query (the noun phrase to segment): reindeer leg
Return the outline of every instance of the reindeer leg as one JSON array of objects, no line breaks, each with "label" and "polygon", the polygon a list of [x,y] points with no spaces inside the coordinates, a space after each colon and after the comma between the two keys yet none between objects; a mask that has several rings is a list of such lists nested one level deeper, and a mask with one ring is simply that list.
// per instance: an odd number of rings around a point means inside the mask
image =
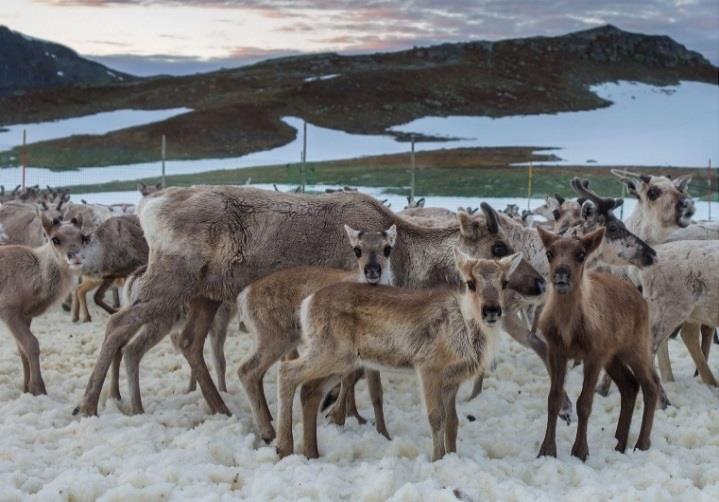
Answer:
[{"label": "reindeer leg", "polygon": [[140,414],[144,413],[144,409],[141,398],[139,371],[141,360],[145,353],[162,340],[171,330],[173,323],[173,318],[168,316],[154,319],[152,323],[145,324],[139,332],[125,347],[123,352],[130,396],[130,412],[133,414]]},{"label": "reindeer leg", "polygon": [[117,312],[117,310],[109,306],[105,301],[105,295],[107,291],[114,283],[114,278],[106,278],[108,277],[102,279],[102,281],[99,287],[95,293],[93,298],[96,304],[111,315]]},{"label": "reindeer leg", "polygon": [[459,383],[445,386],[442,392],[442,404],[444,408],[445,425],[444,428],[444,443],[446,453],[456,453],[456,442],[459,422],[456,410],[456,395],[459,388]]},{"label": "reindeer leg", "polygon": [[567,366],[567,357],[550,349],[548,356],[551,384],[548,399],[548,413],[547,426],[544,439],[538,456],[551,456],[556,457],[556,422],[561,408],[564,391],[563,389]]},{"label": "reindeer leg", "polygon": [[617,385],[621,398],[620,414],[615,435],[618,442],[615,450],[624,453],[627,443],[639,385],[633,374],[624,364],[620,359],[615,356],[606,367],[607,373]]},{"label": "reindeer leg", "polygon": [[230,320],[229,313],[227,307],[223,305],[219,308],[213,323],[210,333],[210,340],[215,371],[219,390],[223,392],[227,392],[226,375],[226,361],[224,349]]},{"label": "reindeer leg", "polygon": [[89,380],[82,400],[79,406],[74,409],[73,415],[97,415],[97,406],[102,387],[108,370],[115,355],[135,334],[142,325],[153,320],[159,313],[166,312],[165,306],[161,300],[155,299],[144,302],[139,302],[111,316],[106,325],[106,335],[96,363]]},{"label": "reindeer leg", "polygon": [[220,413],[230,415],[229,411],[210,376],[203,354],[203,345],[220,302],[201,297],[195,297],[189,301],[188,320],[179,338],[181,349],[191,368],[195,373],[199,385],[205,399],[212,413]]},{"label": "reindeer leg", "polygon": [[583,361],[584,373],[584,378],[582,390],[577,401],[577,407],[578,425],[576,439],[570,453],[585,462],[588,455],[587,433],[588,419],[591,413],[593,399],[596,388],[599,375],[604,364],[595,360],[586,359]]},{"label": "reindeer leg", "polygon": [[433,446],[433,450],[432,461],[436,461],[442,458],[446,452],[445,447],[445,413],[442,400],[442,388],[440,372],[435,368],[426,368],[420,367],[419,372],[429,424],[432,432]]},{"label": "reindeer leg", "polygon": [[[263,378],[269,368],[286,354],[292,351],[299,341],[298,337],[272,332],[262,326],[258,326],[257,342],[255,350],[246,360],[241,363],[238,373],[241,383],[250,403],[255,422],[260,430],[260,435],[264,442],[269,444],[276,436],[272,423],[272,416],[269,409],[263,387]],[[263,333],[262,337],[258,333]]]},{"label": "reindeer leg", "polygon": [[346,398],[346,402],[347,414],[355,418],[360,425],[366,424],[367,420],[359,414],[357,408],[355,394],[355,390],[356,384],[362,376],[364,372],[361,368],[355,371],[356,377],[355,381],[350,385],[348,387]]},{"label": "reindeer leg", "polygon": [[383,392],[380,375],[379,371],[373,370],[365,369],[368,385],[370,397],[373,406],[375,419],[376,428],[377,432],[384,436],[389,440],[391,439],[386,426],[383,408]]},{"label": "reindeer leg", "polygon": [[16,341],[17,348],[19,356],[20,356],[23,369],[23,393],[29,393],[30,369],[29,362],[19,342]]},{"label": "reindeer leg", "polygon": [[30,393],[36,396],[46,393],[45,385],[41,375],[39,356],[40,352],[39,343],[37,339],[30,330],[30,321],[19,312],[10,312],[4,320],[15,339],[20,351],[24,354],[23,367],[26,359],[29,372],[29,378],[27,384],[27,388]]},{"label": "reindeer leg", "polygon": [[684,322],[681,332],[681,336],[689,352],[704,383],[716,387],[718,384],[708,365],[700,345],[700,324],[689,322]]},{"label": "reindeer leg", "polygon": [[[708,361],[710,351],[712,343],[712,337],[716,332],[715,328],[710,326],[702,325],[701,328],[701,349],[705,360]],[[695,370],[694,377],[698,376],[699,374],[698,370]]]}]

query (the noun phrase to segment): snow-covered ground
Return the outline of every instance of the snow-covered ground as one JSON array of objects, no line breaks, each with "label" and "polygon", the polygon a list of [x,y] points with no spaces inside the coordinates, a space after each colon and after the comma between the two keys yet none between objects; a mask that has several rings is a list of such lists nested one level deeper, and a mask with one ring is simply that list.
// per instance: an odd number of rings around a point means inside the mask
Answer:
[{"label": "snow-covered ground", "polygon": [[[456,494],[464,500],[685,500],[693,502],[719,500],[719,393],[693,377],[693,367],[681,340],[669,342],[677,382],[665,385],[674,406],[657,413],[649,452],[616,453],[614,436],[620,401],[615,389],[608,398],[596,397],[589,427],[590,458],[584,464],[569,455],[577,424],[558,426],[558,459],[535,458],[544,432],[549,378],[537,356],[505,337],[499,346],[496,369],[486,378],[484,393],[471,403],[463,401],[469,389],[460,390],[458,454],[430,463],[431,436],[413,375],[383,374],[386,418],[392,442],[377,434],[371,424],[360,426],[351,418],[343,429],[319,419],[320,460],[309,461],[297,454],[279,462],[273,447],[264,445],[258,438],[235,371],[253,343],[249,335],[239,332],[234,322],[227,343],[229,393],[223,395],[234,417],[210,416],[199,392],[184,394],[190,370],[166,339],[148,354],[141,369],[146,415],[128,417],[114,401],[102,402],[99,417],[79,418],[70,415],[82,394],[103,337],[106,315],[94,308],[92,324],[71,324],[68,314],[57,309],[34,321],[33,330],[40,340],[42,368],[49,395],[37,398],[21,393],[21,365],[9,333],[3,332],[0,356],[0,500],[274,500],[456,500]],[[276,412],[276,369],[270,370],[265,382],[271,410]],[[358,409],[367,418],[373,418],[364,382],[358,386]],[[567,390],[574,400],[581,387],[581,368],[569,371]],[[629,440],[636,441],[642,406],[639,399]],[[299,404],[295,405],[295,447],[301,446]],[[709,366],[719,369],[719,350],[715,346]]]},{"label": "snow-covered ground", "polygon": [[[593,166],[592,160],[604,165],[666,165],[688,167],[705,167],[710,158],[715,166],[719,159],[719,86],[688,82],[667,89],[629,82],[601,84],[594,88],[599,95],[613,101],[613,106],[597,110],[500,118],[451,116],[424,118],[393,128],[398,131],[464,138],[449,142],[423,142],[416,145],[418,150],[467,147],[524,145],[559,148],[554,153],[563,159],[562,163]],[[315,162],[364,156],[408,152],[409,145],[387,135],[367,135],[353,134],[307,124],[308,161]],[[129,165],[85,168],[75,171],[53,172],[43,168],[32,168],[27,171],[27,184],[58,185],[90,184],[160,175],[160,161]],[[167,175],[276,164],[296,163],[301,160],[302,138],[300,133],[292,142],[280,147],[235,158],[171,161],[167,163]],[[51,128],[55,137],[79,133],[101,134],[119,127],[111,123],[103,124],[100,115],[36,125],[41,130]],[[13,186],[21,182],[20,168],[0,169],[0,185]],[[22,126],[11,126],[11,133],[0,133],[0,150],[5,148],[3,142],[20,142]],[[62,130],[59,124],[87,120],[90,127]],[[283,117],[284,121],[298,131],[302,131],[302,120],[296,117]],[[147,118],[144,122],[157,121],[161,118]],[[33,132],[28,141],[38,141]],[[171,149],[175,147],[170,136],[168,140]],[[132,115],[141,113],[164,113],[132,111]]]}]

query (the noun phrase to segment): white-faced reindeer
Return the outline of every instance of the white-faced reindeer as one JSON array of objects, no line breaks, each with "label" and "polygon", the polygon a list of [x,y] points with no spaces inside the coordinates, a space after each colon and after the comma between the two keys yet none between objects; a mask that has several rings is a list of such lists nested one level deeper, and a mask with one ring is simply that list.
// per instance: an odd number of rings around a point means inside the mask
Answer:
[{"label": "white-faced reindeer", "polygon": [[82,250],[88,239],[75,225],[63,224],[57,219],[49,220],[40,213],[39,217],[47,237],[47,243],[35,249],[23,246],[12,245],[0,247],[0,317],[11,332],[17,344],[23,368],[23,391],[37,395],[46,393],[45,385],[42,378],[39,361],[39,342],[29,329],[32,319],[41,315],[50,307],[67,294],[74,284],[83,260]]},{"label": "white-faced reindeer", "polygon": [[[362,366],[390,367],[398,369],[415,370],[420,380],[433,440],[433,460],[455,451],[458,425],[455,401],[458,388],[462,382],[487,368],[492,358],[504,307],[502,291],[521,261],[521,255],[515,254],[498,261],[472,259],[456,250],[456,263],[465,286],[462,292],[450,290],[411,290],[380,286],[373,287],[361,284],[338,284],[324,288],[305,299],[301,307],[302,336],[308,347],[298,359],[282,362],[279,373],[278,390],[279,408],[277,450],[281,458],[293,453],[292,404],[296,388],[303,384],[301,394],[304,437],[304,453],[309,459],[318,457],[316,430],[318,410],[324,389],[335,380]],[[530,283],[540,277],[535,271],[532,277],[525,277]]]},{"label": "white-faced reindeer", "polygon": [[[271,366],[296,348],[300,342],[300,304],[305,298],[326,286],[338,283],[351,282],[388,285],[392,283],[390,259],[397,235],[396,225],[383,232],[357,231],[345,225],[345,229],[357,261],[355,270],[350,271],[332,268],[312,267],[299,267],[280,270],[255,281],[242,291],[238,299],[240,318],[256,340],[255,349],[241,364],[238,373],[252,408],[254,418],[264,441],[268,443],[274,439],[275,431],[271,424],[272,418],[266,399],[263,386],[263,377]],[[367,376],[371,398],[374,409],[377,431],[390,439],[384,420],[381,383],[379,373],[368,369]],[[354,406],[354,400],[351,394],[355,382],[345,379],[333,416],[335,423],[344,424],[346,405]]]},{"label": "white-faced reindeer", "polygon": [[[182,306],[188,306],[188,320],[177,340],[196,377],[212,413],[230,414],[210,377],[202,352],[205,338],[217,310],[222,302],[234,302],[241,290],[255,280],[282,268],[310,265],[349,269],[357,266],[341,224],[370,231],[382,231],[396,223],[398,233],[396,250],[391,261],[392,273],[399,285],[416,288],[459,285],[459,279],[451,255],[454,245],[468,246],[457,225],[441,229],[430,229],[415,226],[398,217],[374,198],[358,193],[342,193],[313,196],[266,191],[249,187],[198,186],[187,188],[169,188],[148,197],[139,216],[150,250],[148,268],[140,286],[136,302],[112,316],[108,322],[104,342],[77,413],[96,414],[99,395],[109,367],[117,351],[131,340],[142,326],[147,330],[159,330],[162,324],[171,323]],[[482,242],[473,242],[467,251],[474,255],[492,257],[498,242],[504,244],[504,251],[512,248],[500,235],[492,234]],[[520,293],[539,295],[544,289],[540,280]]]},{"label": "white-faced reindeer", "polygon": [[[712,223],[692,224],[691,218],[694,213],[694,203],[686,191],[688,185],[692,177],[687,175],[672,179],[665,176],[652,176],[617,170],[611,172],[626,184],[631,195],[637,198],[637,204],[626,225],[629,229],[655,247],[668,241],[689,240],[715,240],[719,234],[719,226]],[[658,358],[662,377],[669,381],[673,380],[669,356],[667,339],[658,348]],[[714,329],[710,326],[702,325],[700,332],[703,339],[701,345],[707,357]],[[683,338],[685,344],[695,346],[700,344],[699,335],[693,326],[688,326]],[[630,269],[630,277],[639,285],[638,275]],[[602,391],[606,393],[608,382],[603,382]],[[667,405],[666,397],[663,393],[663,404]]]}]

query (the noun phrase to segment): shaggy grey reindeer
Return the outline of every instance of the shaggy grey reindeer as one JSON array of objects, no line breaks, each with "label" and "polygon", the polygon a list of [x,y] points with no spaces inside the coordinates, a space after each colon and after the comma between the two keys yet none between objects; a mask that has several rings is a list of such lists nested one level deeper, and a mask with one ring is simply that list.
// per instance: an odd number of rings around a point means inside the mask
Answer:
[{"label": "shaggy grey reindeer", "polygon": [[40,350],[38,340],[29,329],[32,319],[41,315],[49,308],[68,293],[73,286],[83,261],[82,249],[87,242],[87,237],[75,225],[63,224],[57,219],[50,220],[40,213],[39,218],[47,235],[47,243],[35,249],[24,246],[11,245],[0,247],[0,317],[15,338],[23,367],[23,392],[29,392],[34,395],[45,394],[46,390],[41,374],[39,359]]},{"label": "shaggy grey reindeer", "polygon": [[[637,199],[637,205],[626,223],[628,228],[651,245],[658,245],[668,241],[687,240],[709,240],[716,239],[719,232],[716,225],[711,223],[693,224],[691,218],[694,214],[694,202],[686,191],[692,176],[687,175],[672,179],[665,176],[652,176],[614,169],[612,173],[627,185],[630,194]],[[711,342],[711,338],[715,330],[710,326],[702,325],[700,330],[703,341],[699,343],[699,335],[693,326],[688,326],[683,339],[686,345],[694,347],[701,344],[707,357]],[[659,366],[663,379],[673,380],[668,349],[668,338],[658,348]],[[635,284],[640,285],[638,273],[629,267],[629,274]],[[609,387],[609,381],[605,379],[599,389],[601,394],[607,394]],[[669,404],[665,394],[662,394],[662,406]]]},{"label": "shaggy grey reindeer", "polygon": [[[521,255],[517,253],[497,261],[472,259],[456,250],[456,264],[464,284],[463,291],[433,289],[421,291],[360,284],[337,284],[325,287],[302,301],[301,312],[302,337],[308,346],[299,359],[281,362],[278,381],[278,424],[277,451],[281,458],[294,452],[292,428],[292,405],[296,388],[302,384],[301,394],[305,456],[316,459],[319,455],[317,444],[317,413],[324,388],[338,378],[362,366],[389,367],[404,370],[415,370],[420,381],[433,439],[433,461],[456,450],[458,422],[455,403],[457,391],[462,382],[485,369],[493,357],[504,308],[502,291],[521,262]],[[531,271],[530,281],[541,277],[535,271]]]},{"label": "shaggy grey reindeer", "polygon": [[[132,215],[109,218],[100,224],[90,235],[90,241],[85,252],[86,256],[82,269],[83,281],[75,291],[75,300],[73,304],[72,318],[73,322],[79,321],[79,310],[83,315],[83,322],[90,322],[91,318],[88,309],[85,295],[93,289],[98,288],[94,295],[94,302],[109,314],[113,314],[117,311],[105,302],[104,297],[106,292],[117,280],[126,278],[139,267],[147,264],[149,250],[138,218]],[[81,216],[75,216],[75,221],[82,225]]]},{"label": "shaggy grey reindeer", "polygon": [[[357,261],[354,271],[331,268],[313,267],[301,267],[279,270],[252,283],[241,292],[238,299],[240,318],[256,339],[255,350],[241,363],[238,373],[252,409],[254,418],[264,441],[268,443],[274,439],[275,433],[263,386],[263,378],[267,370],[277,361],[294,350],[300,343],[300,326],[299,311],[302,300],[322,288],[335,283],[354,282],[390,285],[392,281],[391,257],[397,234],[397,226],[393,225],[383,232],[368,232],[355,230],[345,225],[345,229]],[[389,439],[382,406],[382,391],[379,371],[367,370],[367,378],[374,411],[377,431]],[[340,425],[344,423],[347,405],[354,409],[353,387],[357,379],[352,377],[362,370],[358,370],[343,380],[341,392],[331,415],[334,422]],[[360,418],[355,408],[351,413]]]},{"label": "shaggy grey reindeer", "polygon": [[35,248],[43,245],[46,241],[41,220],[38,211],[38,207],[33,204],[13,200],[3,203],[0,207],[0,226],[5,237],[2,244],[29,246],[28,247]]},{"label": "shaggy grey reindeer", "polygon": [[[146,331],[156,331],[172,321],[181,306],[188,305],[188,320],[177,340],[195,375],[211,412],[230,414],[210,377],[202,352],[204,341],[217,309],[223,301],[234,302],[241,290],[255,280],[281,268],[310,265],[352,269],[356,264],[341,223],[371,231],[381,231],[396,223],[398,232],[397,245],[391,264],[392,272],[399,285],[416,288],[459,285],[459,278],[453,266],[451,250],[456,244],[467,245],[457,225],[444,229],[428,229],[415,226],[398,217],[373,197],[357,193],[341,193],[313,196],[268,191],[247,187],[196,186],[188,188],[169,188],[148,197],[139,216],[150,250],[148,268],[134,303],[111,317],[107,323],[105,339],[82,400],[74,412],[94,416],[106,373],[117,350],[128,342],[144,324]],[[510,248],[497,234],[482,242],[472,242],[469,251],[472,255],[491,257],[498,242]],[[539,294],[543,289],[543,281],[529,286],[517,285],[523,294]]]},{"label": "shaggy grey reindeer", "polygon": [[[183,306],[169,322],[163,321],[157,329],[142,329],[129,343],[116,352],[111,371],[110,398],[121,400],[119,388],[119,369],[120,361],[124,358],[130,398],[130,413],[135,414],[144,413],[144,408],[142,403],[139,374],[141,361],[146,353],[172,331],[179,331],[186,321],[185,309]],[[209,333],[211,350],[219,391],[227,392],[226,377],[226,360],[224,352],[224,347],[230,321],[235,317],[237,310],[234,302],[224,302],[219,307],[211,325]],[[126,280],[123,289],[123,302],[126,306],[134,304],[138,297],[147,266],[143,265],[132,273]],[[196,391],[197,379],[191,370],[188,392]],[[176,336],[172,335],[173,344],[177,345],[175,340]]]}]

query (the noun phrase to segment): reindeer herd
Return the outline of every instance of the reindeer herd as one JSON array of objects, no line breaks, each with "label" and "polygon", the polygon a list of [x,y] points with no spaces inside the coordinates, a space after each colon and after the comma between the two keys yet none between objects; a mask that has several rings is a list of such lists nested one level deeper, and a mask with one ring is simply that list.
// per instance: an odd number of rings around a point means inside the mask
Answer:
[{"label": "reindeer herd", "polygon": [[[274,442],[281,458],[294,452],[292,407],[299,386],[305,456],[318,457],[317,423],[320,406],[335,404],[328,417],[340,426],[350,414],[363,422],[355,404],[355,383],[366,377],[378,434],[391,438],[384,416],[381,373],[388,370],[417,373],[433,439],[433,460],[456,450],[459,423],[456,408],[458,388],[465,380],[473,381],[472,398],[481,392],[484,373],[491,368],[498,337],[505,333],[537,354],[547,369],[550,381],[546,434],[538,454],[556,456],[556,420],[572,421],[572,404],[563,387],[570,360],[581,363],[585,379],[576,406],[578,426],[572,454],[584,460],[588,456],[587,426],[595,391],[606,395],[612,380],[618,387],[621,404],[615,437],[618,451],[625,451],[639,389],[645,403],[636,449],[648,449],[656,406],[671,404],[653,365],[657,353],[663,381],[673,380],[666,341],[679,331],[704,383],[718,386],[706,359],[719,318],[719,224],[693,222],[694,204],[686,190],[690,177],[672,178],[614,171],[638,202],[626,223],[613,213],[623,200],[598,196],[584,180],[571,181],[578,198],[547,197],[546,204],[530,214],[511,206],[502,214],[484,202],[478,210],[425,208],[416,203],[396,214],[375,198],[350,190],[317,195],[266,191],[246,186],[196,186],[184,189],[139,185],[142,198],[138,206],[73,203],[67,193],[36,187],[0,194],[0,316],[16,341],[23,369],[23,391],[38,395],[47,392],[40,369],[40,347],[30,323],[54,304],[65,301],[74,321],[90,321],[85,295],[95,289],[94,301],[110,314],[105,337],[82,399],[72,414],[96,416],[102,387],[110,370],[109,396],[120,400],[120,365],[125,361],[130,413],[144,413],[139,380],[142,356],[169,334],[191,367],[190,391],[198,384],[211,413],[230,413],[219,391],[227,392],[224,346],[229,324],[235,316],[256,340],[254,351],[241,362],[237,371],[261,439]],[[263,376],[279,362],[277,415],[275,423],[264,392]],[[212,379],[202,351],[209,333],[217,381]],[[112,305],[106,302],[106,292],[114,292]]]}]

